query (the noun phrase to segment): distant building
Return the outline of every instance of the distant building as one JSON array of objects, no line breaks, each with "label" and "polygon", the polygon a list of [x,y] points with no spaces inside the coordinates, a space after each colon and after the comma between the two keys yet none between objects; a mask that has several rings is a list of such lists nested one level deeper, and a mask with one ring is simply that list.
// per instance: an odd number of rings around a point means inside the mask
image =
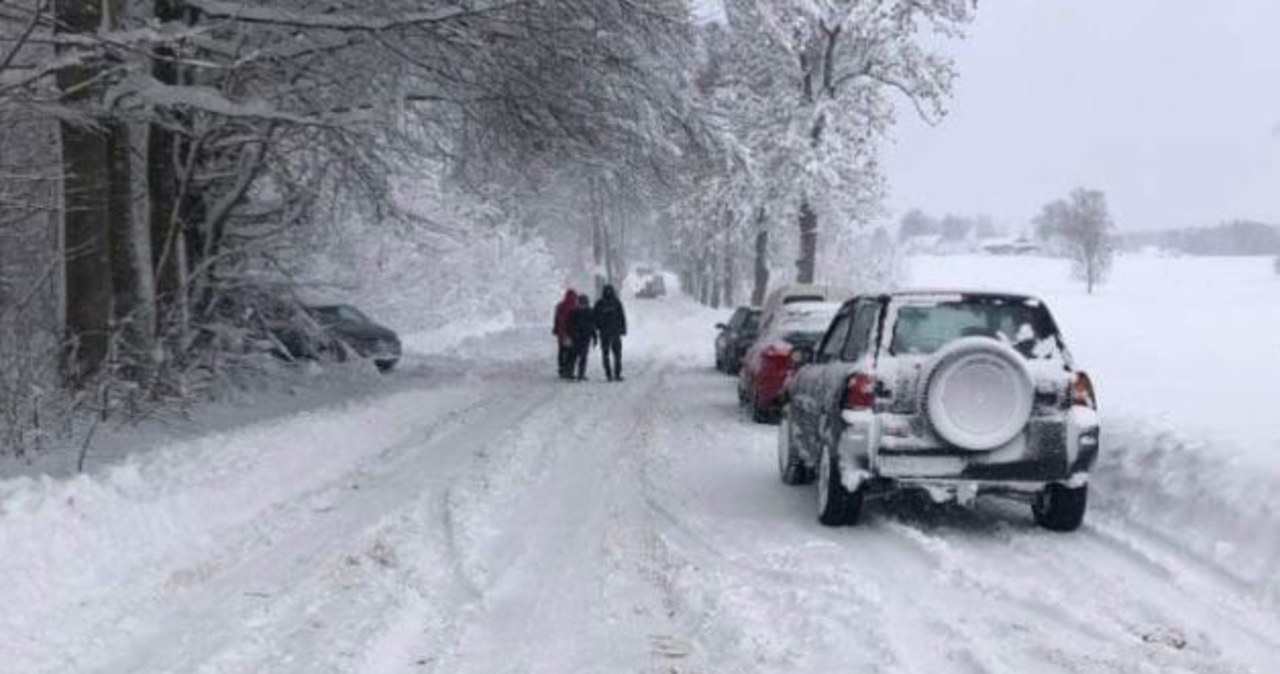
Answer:
[{"label": "distant building", "polygon": [[941,251],[941,235],[933,234],[921,234],[905,237],[901,242],[902,251],[910,255],[926,255],[939,254]]},{"label": "distant building", "polygon": [[986,239],[979,246],[980,251],[987,254],[1008,256],[1015,255],[1036,255],[1042,252],[1041,246],[1035,242],[1023,237],[1008,239]]}]

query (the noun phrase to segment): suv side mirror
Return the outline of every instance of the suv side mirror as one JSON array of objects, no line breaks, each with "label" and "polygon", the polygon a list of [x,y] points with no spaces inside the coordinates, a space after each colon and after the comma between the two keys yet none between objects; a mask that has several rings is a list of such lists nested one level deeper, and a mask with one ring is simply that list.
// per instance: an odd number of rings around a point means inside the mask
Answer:
[{"label": "suv side mirror", "polygon": [[727,325],[723,323],[718,323],[714,326],[718,329],[723,331],[728,329]]},{"label": "suv side mirror", "polygon": [[804,349],[794,349],[791,353],[790,357],[793,365],[798,368],[806,365],[812,363],[814,359],[814,355],[812,351]]}]

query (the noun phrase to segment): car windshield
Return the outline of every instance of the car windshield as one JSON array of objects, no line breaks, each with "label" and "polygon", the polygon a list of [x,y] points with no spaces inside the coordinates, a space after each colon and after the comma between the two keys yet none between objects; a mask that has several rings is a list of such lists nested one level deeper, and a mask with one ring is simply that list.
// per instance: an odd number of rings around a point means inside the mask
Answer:
[{"label": "car windshield", "polygon": [[334,305],[330,306],[317,307],[312,310],[319,321],[326,324],[342,322],[353,323],[367,323],[371,322],[365,315],[355,308],[349,305]]},{"label": "car windshield", "polygon": [[1034,301],[997,298],[991,298],[921,304],[908,304],[898,309],[890,350],[893,354],[931,354],[949,342],[959,338],[977,336],[993,338],[1015,347],[1026,357],[1048,357],[1056,336],[1052,321],[1042,304]]}]

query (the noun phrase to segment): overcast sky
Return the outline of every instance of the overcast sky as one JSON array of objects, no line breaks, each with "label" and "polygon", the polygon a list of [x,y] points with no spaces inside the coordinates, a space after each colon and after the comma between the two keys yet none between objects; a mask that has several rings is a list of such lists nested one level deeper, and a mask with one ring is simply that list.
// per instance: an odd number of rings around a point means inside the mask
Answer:
[{"label": "overcast sky", "polygon": [[1124,230],[1206,225],[1237,217],[1280,222],[1280,0],[983,0],[967,39],[954,47],[961,78],[947,118],[934,129],[915,121],[906,106],[887,157],[893,218],[914,205],[934,213],[989,214],[1016,232],[1047,202],[1081,185],[1106,190],[1117,225]]}]

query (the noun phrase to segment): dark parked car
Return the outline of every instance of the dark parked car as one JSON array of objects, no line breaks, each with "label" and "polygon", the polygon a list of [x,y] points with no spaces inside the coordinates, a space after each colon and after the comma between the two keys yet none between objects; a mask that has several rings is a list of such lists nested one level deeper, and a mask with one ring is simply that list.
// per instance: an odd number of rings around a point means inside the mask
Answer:
[{"label": "dark parked car", "polygon": [[636,292],[635,297],[642,299],[655,299],[666,294],[665,282],[664,277],[660,274],[654,274],[647,278],[642,288]]},{"label": "dark parked car", "polygon": [[741,366],[741,360],[759,333],[761,311],[757,307],[744,307],[737,308],[727,323],[716,324],[719,331],[715,341],[716,369],[731,375],[737,375]]},{"label": "dark parked car", "polygon": [[385,372],[392,370],[397,364],[401,355],[401,343],[397,334],[390,329],[373,321],[353,306],[344,304],[306,306],[306,311],[329,336],[351,350],[360,358],[372,359],[379,370]]},{"label": "dark parked car", "polygon": [[1065,532],[1079,527],[1085,514],[1089,474],[1099,450],[1099,424],[1092,381],[1074,364],[1048,308],[1037,298],[1010,294],[951,291],[916,291],[857,297],[843,305],[808,363],[787,382],[778,447],[779,470],[783,483],[798,484],[818,480],[818,519],[829,526],[855,524],[866,496],[898,489],[922,490],[936,501],[970,502],[984,494],[1028,502],[1039,526]]}]

